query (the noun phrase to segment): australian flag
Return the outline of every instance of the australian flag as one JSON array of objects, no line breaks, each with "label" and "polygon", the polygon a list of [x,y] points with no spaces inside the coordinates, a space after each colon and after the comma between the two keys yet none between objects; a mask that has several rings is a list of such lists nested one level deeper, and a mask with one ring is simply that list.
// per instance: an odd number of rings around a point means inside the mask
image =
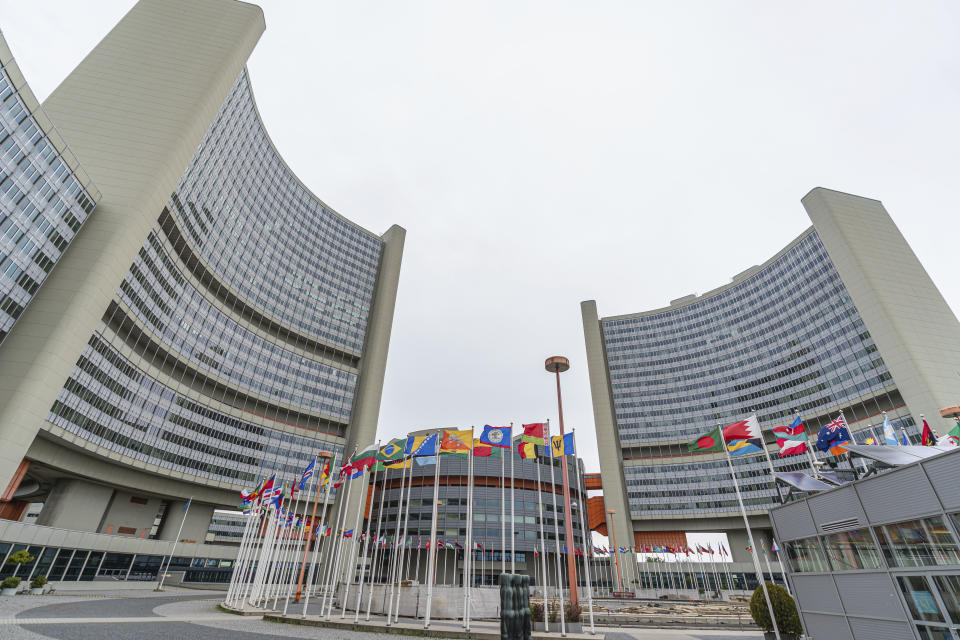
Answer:
[{"label": "australian flag", "polygon": [[839,455],[847,450],[841,445],[851,444],[852,440],[843,416],[839,416],[827,425],[820,428],[817,439],[816,446],[820,451],[829,451],[834,455]]}]

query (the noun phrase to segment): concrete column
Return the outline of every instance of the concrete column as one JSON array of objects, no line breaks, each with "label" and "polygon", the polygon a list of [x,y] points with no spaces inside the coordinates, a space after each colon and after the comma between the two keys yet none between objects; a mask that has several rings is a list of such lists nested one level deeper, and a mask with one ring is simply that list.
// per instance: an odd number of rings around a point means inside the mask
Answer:
[{"label": "concrete column", "polygon": [[[383,245],[374,297],[367,326],[363,355],[360,364],[360,373],[345,443],[345,456],[350,456],[356,447],[362,447],[375,443],[386,364],[391,334],[406,230],[394,224],[382,237]],[[358,506],[366,497],[366,492],[356,485],[346,507],[346,529],[352,528]],[[345,488],[339,492],[338,500],[345,498],[347,492]],[[348,567],[344,566],[342,571],[347,572]]]},{"label": "concrete column", "polygon": [[118,535],[139,536],[143,529],[151,530],[162,503],[159,498],[145,496],[122,491],[117,491],[114,495],[109,507],[103,517],[100,532]]},{"label": "concrete column", "polygon": [[[618,545],[626,548],[634,546],[634,536],[623,470],[623,458],[615,419],[606,357],[596,302],[591,300],[581,303],[585,342],[597,441],[603,485],[603,492],[606,509],[612,509],[616,511],[612,521]],[[625,583],[637,575],[633,556],[622,555],[621,559],[630,558],[624,578]]]},{"label": "concrete column", "polygon": [[157,538],[163,540],[175,540],[182,521],[183,527],[179,540],[184,541],[203,543],[210,526],[214,510],[214,506],[192,502],[186,514],[186,521],[184,522],[184,509],[186,501],[174,500],[169,503],[164,519],[158,532]]},{"label": "concrete column", "polygon": [[57,481],[37,519],[37,524],[65,529],[98,532],[103,517],[109,506],[114,492],[112,488],[76,479],[62,479]]}]

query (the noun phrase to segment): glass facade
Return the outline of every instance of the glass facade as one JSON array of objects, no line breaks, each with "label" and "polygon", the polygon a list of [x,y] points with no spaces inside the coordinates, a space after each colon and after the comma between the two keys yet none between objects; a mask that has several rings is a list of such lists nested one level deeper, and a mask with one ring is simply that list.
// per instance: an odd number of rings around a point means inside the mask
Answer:
[{"label": "glass facade", "polygon": [[[651,313],[601,319],[618,435],[626,462],[624,474],[632,517],[724,515],[738,511],[725,460],[705,461],[680,458],[686,443],[719,424],[728,424],[756,412],[763,430],[791,422],[800,412],[810,435],[835,416],[827,414],[840,406],[852,407],[856,416],[846,416],[859,443],[870,435],[867,422],[882,423],[881,411],[887,410],[894,425],[917,437],[912,418],[907,415],[885,364],[815,230],[810,229],[763,267],[712,294]],[[762,511],[778,503],[765,458],[747,455],[734,461],[747,507]],[[804,455],[773,461],[778,470],[799,470],[808,466]]]},{"label": "glass facade", "polygon": [[281,480],[292,481],[319,449],[343,455],[343,440],[351,417],[369,314],[378,273],[382,240],[340,217],[303,187],[279,157],[261,124],[245,71],[238,78],[157,221],[133,261],[99,327],[91,337],[49,413],[48,422],[101,447],[173,473],[185,473],[201,481],[247,487],[267,474],[277,473]]},{"label": "glass facade", "polygon": [[25,86],[15,88],[7,65],[0,67],[0,344],[4,339],[91,213],[100,197],[99,190],[79,176],[76,162],[54,130],[45,130],[37,118],[36,101]]}]

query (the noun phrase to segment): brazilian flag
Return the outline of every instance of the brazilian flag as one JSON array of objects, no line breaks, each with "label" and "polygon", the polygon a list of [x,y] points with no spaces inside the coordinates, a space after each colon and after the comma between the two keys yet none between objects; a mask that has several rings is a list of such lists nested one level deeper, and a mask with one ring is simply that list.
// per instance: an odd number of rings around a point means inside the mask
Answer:
[{"label": "brazilian flag", "polygon": [[402,459],[406,442],[406,439],[394,439],[378,450],[376,457],[377,461],[394,461]]}]

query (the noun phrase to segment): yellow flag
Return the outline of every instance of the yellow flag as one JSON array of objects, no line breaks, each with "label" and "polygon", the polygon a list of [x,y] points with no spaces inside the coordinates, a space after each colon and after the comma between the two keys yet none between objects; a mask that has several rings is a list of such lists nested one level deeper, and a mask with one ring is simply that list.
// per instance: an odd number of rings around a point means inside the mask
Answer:
[{"label": "yellow flag", "polygon": [[560,457],[564,455],[564,449],[563,436],[559,435],[551,436],[551,449],[553,457]]},{"label": "yellow flag", "polygon": [[469,429],[467,430],[443,430],[440,449],[442,453],[466,453],[472,451],[473,445],[473,431]]}]

